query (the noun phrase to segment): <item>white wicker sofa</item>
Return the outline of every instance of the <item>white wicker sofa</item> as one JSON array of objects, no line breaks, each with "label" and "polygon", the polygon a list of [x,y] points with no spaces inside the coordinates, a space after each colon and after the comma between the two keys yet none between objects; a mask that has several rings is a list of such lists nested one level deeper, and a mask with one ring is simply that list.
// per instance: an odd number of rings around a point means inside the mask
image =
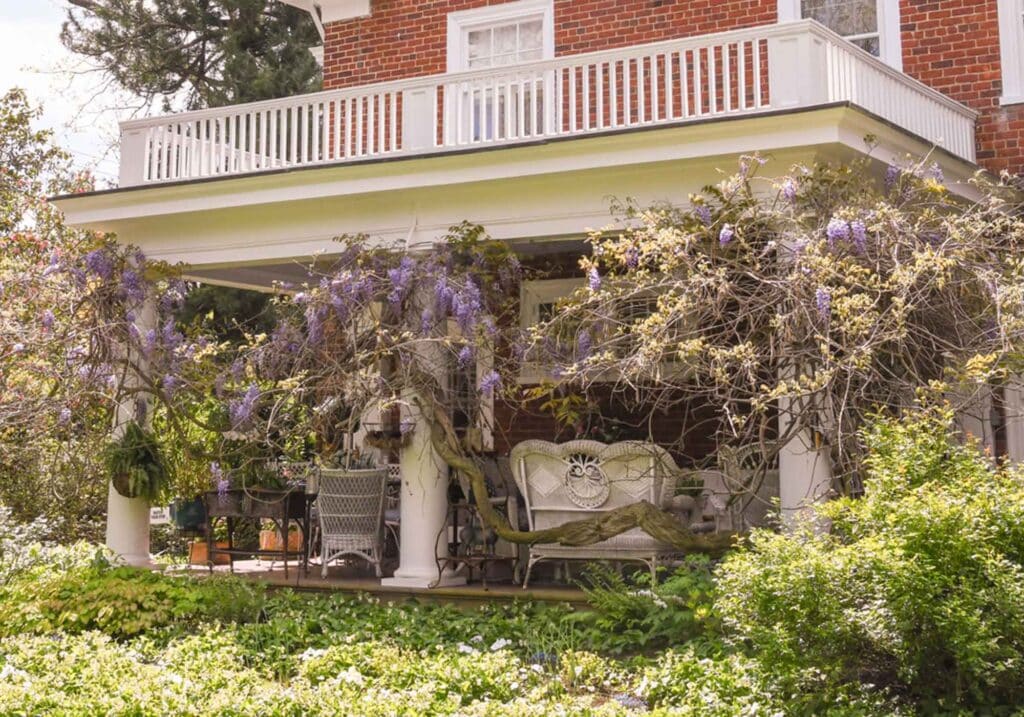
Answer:
[{"label": "white wicker sofa", "polygon": [[[516,445],[510,453],[510,463],[516,483],[524,498],[530,530],[537,530],[553,527],[644,500],[661,507],[669,507],[681,472],[669,454],[657,445],[639,442],[624,442],[609,444],[588,440],[579,440],[558,444],[531,439]],[[677,550],[653,538],[637,528],[625,532],[610,539],[586,546],[567,546],[556,544],[535,544],[530,546],[524,588],[528,585],[531,570],[537,562],[547,559],[568,559],[638,561],[647,565],[655,577],[657,565]]]}]

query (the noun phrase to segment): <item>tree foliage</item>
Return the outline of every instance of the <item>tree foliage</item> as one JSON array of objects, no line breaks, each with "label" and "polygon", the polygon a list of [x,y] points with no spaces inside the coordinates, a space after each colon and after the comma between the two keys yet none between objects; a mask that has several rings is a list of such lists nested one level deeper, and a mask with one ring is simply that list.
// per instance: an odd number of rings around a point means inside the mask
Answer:
[{"label": "tree foliage", "polygon": [[70,0],[61,36],[66,48],[86,58],[119,86],[142,98],[148,106],[159,100],[165,110],[182,107],[192,109],[281,97],[319,89],[320,71],[308,49],[320,42],[311,18],[303,11],[273,0],[154,0],[146,3],[135,0]]},{"label": "tree foliage", "polygon": [[31,107],[22,91],[13,90],[0,97],[0,504],[8,505],[19,519],[49,518],[48,529],[67,535],[89,534],[96,522],[78,517],[96,515],[105,487],[96,449],[109,431],[109,403],[94,391],[80,391],[85,375],[78,373],[90,344],[79,322],[92,313],[82,304],[82,290],[75,280],[57,283],[49,267],[61,257],[83,257],[98,239],[89,234],[67,229],[58,211],[45,200],[51,194],[77,191],[90,185],[90,177],[72,172],[67,155],[54,145],[50,132],[32,129],[39,110]]}]

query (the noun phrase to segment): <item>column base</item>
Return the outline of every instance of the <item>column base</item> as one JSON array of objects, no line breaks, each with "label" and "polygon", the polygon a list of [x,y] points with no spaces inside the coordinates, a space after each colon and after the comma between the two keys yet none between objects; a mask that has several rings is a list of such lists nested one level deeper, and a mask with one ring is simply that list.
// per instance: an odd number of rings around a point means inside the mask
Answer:
[{"label": "column base", "polygon": [[139,568],[156,569],[160,567],[152,558],[150,554],[134,554],[132,555],[118,555],[114,557],[115,563]]},{"label": "column base", "polygon": [[436,571],[429,575],[417,574],[401,575],[398,571],[393,578],[386,578],[381,580],[381,587],[411,588],[428,589],[428,588],[465,586],[467,582],[465,577],[446,571],[439,577]]}]

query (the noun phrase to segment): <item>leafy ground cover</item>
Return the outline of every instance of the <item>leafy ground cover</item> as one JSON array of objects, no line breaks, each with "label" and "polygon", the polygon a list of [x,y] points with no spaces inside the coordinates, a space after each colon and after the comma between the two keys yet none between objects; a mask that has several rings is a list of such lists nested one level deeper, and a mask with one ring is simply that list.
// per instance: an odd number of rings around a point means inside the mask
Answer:
[{"label": "leafy ground cover", "polygon": [[863,438],[872,445],[864,498],[836,500],[817,509],[816,522],[791,533],[758,532],[718,564],[695,557],[653,587],[597,568],[589,577],[589,610],[523,603],[464,611],[437,604],[392,604],[368,597],[267,594],[262,587],[230,577],[195,579],[112,566],[87,544],[67,549],[31,541],[32,530],[10,530],[0,512],[0,533],[23,540],[0,539],[0,714],[457,715],[1024,715],[1024,540],[1024,483],[1020,472],[1000,468],[950,436],[948,414],[935,410],[906,422],[880,421]]}]

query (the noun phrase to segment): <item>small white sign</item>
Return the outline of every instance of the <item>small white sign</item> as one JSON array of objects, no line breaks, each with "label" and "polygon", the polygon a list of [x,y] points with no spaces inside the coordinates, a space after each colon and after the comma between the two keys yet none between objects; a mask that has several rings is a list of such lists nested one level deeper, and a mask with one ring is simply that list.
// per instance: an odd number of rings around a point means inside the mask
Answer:
[{"label": "small white sign", "polygon": [[169,507],[152,506],[150,509],[150,525],[162,525],[169,524],[171,521]]}]

